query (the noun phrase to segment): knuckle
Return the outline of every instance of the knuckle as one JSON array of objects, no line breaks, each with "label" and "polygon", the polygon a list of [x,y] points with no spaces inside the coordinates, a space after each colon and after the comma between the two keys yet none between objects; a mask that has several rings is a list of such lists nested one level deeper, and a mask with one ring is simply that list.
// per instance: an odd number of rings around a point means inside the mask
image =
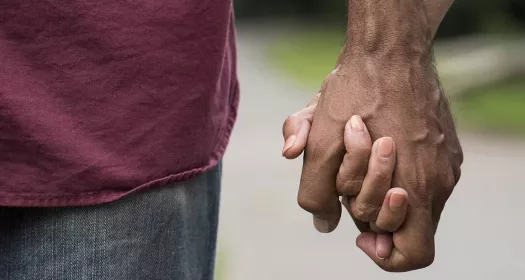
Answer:
[{"label": "knuckle", "polygon": [[371,153],[371,146],[369,143],[361,141],[353,141],[351,149],[347,150],[347,154],[350,159],[366,159],[366,162],[368,162],[368,159]]},{"label": "knuckle", "polygon": [[411,186],[410,188],[406,188],[411,198],[411,203],[413,207],[423,209],[430,207],[432,200],[433,195],[432,186],[439,182],[434,179],[431,181],[434,183],[431,183],[426,174],[417,174],[417,176],[412,176],[415,177],[408,180],[402,180],[402,186]]},{"label": "knuckle", "polygon": [[321,135],[317,134],[316,135],[310,134],[309,139],[307,143],[306,151],[308,156],[308,160],[318,162],[325,162],[327,163],[334,162],[340,159],[344,153],[344,145],[342,139],[333,140],[328,140],[325,138],[321,137]]},{"label": "knuckle", "polygon": [[295,114],[288,116],[285,120],[283,124],[283,132],[284,132],[286,128],[291,126],[297,122],[297,120],[298,116]]},{"label": "knuckle", "polygon": [[301,208],[310,213],[315,214],[322,212],[323,208],[321,204],[318,202],[317,202],[305,197],[299,197],[298,199],[298,203]]},{"label": "knuckle", "polygon": [[363,180],[349,180],[342,183],[344,184],[338,185],[338,192],[342,195],[349,195],[353,196],[358,194],[361,188]]},{"label": "knuckle", "polygon": [[391,232],[395,232],[398,228],[398,221],[393,220],[387,221],[383,220],[379,220],[375,222],[378,228],[384,231]]},{"label": "knuckle", "polygon": [[454,167],[453,170],[454,178],[454,182],[455,180],[454,184],[457,184],[459,181],[461,177],[461,168],[459,167]]},{"label": "knuckle", "polygon": [[387,272],[404,272],[416,270],[425,268],[433,264],[435,256],[434,252],[419,256],[418,258],[410,259],[405,259],[399,262],[393,262],[378,263],[378,266],[382,269]]},{"label": "knuckle", "polygon": [[365,178],[361,175],[354,175],[356,176],[351,176],[346,178],[342,177],[341,176],[337,178],[336,185],[339,194],[342,195],[357,195],[361,189],[364,179]]},{"label": "knuckle", "polygon": [[372,175],[371,173],[374,182],[383,183],[389,182],[391,179],[391,174],[387,174],[389,173],[385,170],[375,170],[377,171],[372,171]]},{"label": "knuckle", "polygon": [[417,253],[411,254],[407,257],[406,262],[407,260],[407,270],[415,270],[424,268],[429,266],[434,263],[435,255],[435,248],[432,246],[423,246]]},{"label": "knuckle", "polygon": [[441,182],[442,182],[442,189],[437,191],[438,195],[440,192],[443,197],[443,198],[448,199],[453,192],[456,185],[458,181],[456,180],[457,176],[456,171],[452,170],[446,174]]},{"label": "knuckle", "polygon": [[451,193],[455,187],[456,185],[456,183],[455,176],[451,174],[447,176],[447,179],[445,183],[445,187],[447,191],[447,192]]},{"label": "knuckle", "polygon": [[374,205],[366,203],[360,202],[355,202],[353,203],[352,212],[352,216],[356,219],[365,222],[370,222],[374,220],[378,213],[378,208]]},{"label": "knuckle", "polygon": [[420,256],[413,261],[411,267],[410,265],[410,270],[422,269],[423,268],[427,267],[433,264],[435,257],[435,255],[433,251],[426,254],[424,254]]},{"label": "knuckle", "polygon": [[464,157],[463,150],[460,144],[458,143],[457,159],[460,166],[461,165],[462,165],[464,161]]}]

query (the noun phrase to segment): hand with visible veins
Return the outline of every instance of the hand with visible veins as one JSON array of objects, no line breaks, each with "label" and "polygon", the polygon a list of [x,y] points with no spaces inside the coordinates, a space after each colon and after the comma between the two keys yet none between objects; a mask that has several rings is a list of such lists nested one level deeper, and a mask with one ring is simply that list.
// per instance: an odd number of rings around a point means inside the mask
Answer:
[{"label": "hand with visible veins", "polygon": [[[433,262],[435,251],[434,237],[441,213],[459,178],[463,156],[448,103],[441,89],[432,61],[432,40],[440,22],[452,1],[444,0],[440,2],[425,0],[350,0],[347,42],[339,57],[337,70],[327,77],[316,102],[304,110],[312,115],[310,119],[297,122],[297,114],[289,118],[284,125],[286,141],[284,155],[288,157],[302,151],[302,147],[306,145],[303,169],[298,198],[300,206],[314,215],[314,225],[320,232],[329,232],[335,229],[340,219],[341,208],[340,197],[363,233],[357,238],[357,245],[385,271],[406,271],[426,267]],[[389,135],[395,140],[396,161],[393,176],[387,178],[380,173],[375,173],[374,179],[395,188],[403,188],[408,192],[409,203],[405,222],[393,234],[393,248],[391,256],[384,259],[376,256],[378,235],[372,232],[382,227],[379,217],[384,197],[380,191],[365,191],[364,186],[370,173],[371,163],[367,162],[368,156],[358,148],[345,146],[343,137],[347,121],[354,115],[361,115],[373,141]],[[374,143],[378,153],[389,151],[389,142],[381,141]],[[341,167],[346,164],[351,171],[349,176],[342,176]],[[354,155],[350,161],[348,154]]]},{"label": "hand with visible veins", "polygon": [[[371,228],[361,224],[361,229],[365,231],[376,230],[374,249],[377,258],[384,259],[390,256],[393,246],[392,234],[402,225],[405,219],[408,203],[408,194],[403,188],[389,188],[396,160],[395,145],[392,138],[384,137],[377,140],[372,144],[371,138],[365,125],[359,116],[354,116],[346,123],[344,134],[344,143],[347,151],[340,167],[337,180],[339,185],[356,181],[355,175],[360,166],[355,163],[368,163],[367,173],[364,179],[348,185],[348,195],[343,198],[342,202],[351,214],[349,199],[353,197],[361,199],[366,203],[381,199],[382,205],[375,220]],[[294,115],[294,121],[286,123],[283,129],[284,138],[288,138],[292,132],[297,131],[297,126],[303,125],[308,128],[313,115],[316,101],[313,105]],[[300,135],[293,147],[287,147],[283,153],[288,159],[297,158],[305,147],[309,130],[305,129],[305,134]]]}]

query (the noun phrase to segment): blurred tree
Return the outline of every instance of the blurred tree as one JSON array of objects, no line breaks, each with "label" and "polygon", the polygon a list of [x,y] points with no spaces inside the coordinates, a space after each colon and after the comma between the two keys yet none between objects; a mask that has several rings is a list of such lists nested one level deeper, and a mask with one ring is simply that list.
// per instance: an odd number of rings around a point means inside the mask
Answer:
[{"label": "blurred tree", "polygon": [[[519,30],[525,30],[525,0],[456,0],[452,8],[446,17],[438,33],[438,37],[450,37],[479,32],[503,32]],[[236,5],[236,11],[238,18],[265,18],[292,17],[311,20],[317,19],[338,24],[345,22],[347,0],[268,0],[264,1],[256,0],[234,0]]]},{"label": "blurred tree", "polygon": [[521,0],[513,0],[515,1],[510,1],[510,5],[508,7],[508,13],[512,15],[521,25],[521,26],[525,26],[525,1]]},{"label": "blurred tree", "polygon": [[316,17],[325,14],[335,15],[336,14],[344,14],[343,6],[345,7],[347,0],[268,0],[264,1],[254,0],[234,0],[236,7],[236,13],[239,18],[249,18],[272,17],[292,16],[295,17]]}]

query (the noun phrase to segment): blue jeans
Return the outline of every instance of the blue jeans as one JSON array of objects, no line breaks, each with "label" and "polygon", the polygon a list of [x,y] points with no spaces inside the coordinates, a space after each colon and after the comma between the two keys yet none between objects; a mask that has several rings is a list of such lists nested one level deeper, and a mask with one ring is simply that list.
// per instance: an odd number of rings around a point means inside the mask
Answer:
[{"label": "blue jeans", "polygon": [[60,280],[65,279],[79,280],[86,279],[107,280],[158,279],[194,280],[213,280],[220,191],[221,165],[191,180],[174,184],[170,186],[130,195],[112,203],[83,207],[51,208],[10,208],[0,207],[0,280],[44,279]]}]

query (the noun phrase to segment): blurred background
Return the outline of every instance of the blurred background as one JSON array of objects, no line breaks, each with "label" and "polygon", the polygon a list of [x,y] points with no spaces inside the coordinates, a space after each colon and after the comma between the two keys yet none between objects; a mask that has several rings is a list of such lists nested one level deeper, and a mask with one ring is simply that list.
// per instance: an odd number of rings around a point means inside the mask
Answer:
[{"label": "blurred background", "polygon": [[218,280],[321,279],[391,279],[441,279],[446,276],[455,279],[523,279],[525,272],[525,185],[524,181],[525,167],[525,0],[456,0],[440,27],[435,44],[436,63],[443,86],[451,101],[465,154],[462,177],[445,209],[436,238],[437,254],[435,263],[427,269],[403,274],[390,274],[380,271],[354,244],[358,233],[348,215],[343,214],[342,222],[336,231],[326,235],[317,233],[312,226],[311,216],[297,207],[296,198],[302,160],[287,161],[280,156],[283,143],[281,132],[282,123],[287,116],[301,109],[318,90],[325,76],[333,70],[338,53],[343,44],[346,25],[346,0],[235,0],[238,32],[239,77],[241,84],[241,100],[239,116],[224,162],[224,170],[217,272]]}]

